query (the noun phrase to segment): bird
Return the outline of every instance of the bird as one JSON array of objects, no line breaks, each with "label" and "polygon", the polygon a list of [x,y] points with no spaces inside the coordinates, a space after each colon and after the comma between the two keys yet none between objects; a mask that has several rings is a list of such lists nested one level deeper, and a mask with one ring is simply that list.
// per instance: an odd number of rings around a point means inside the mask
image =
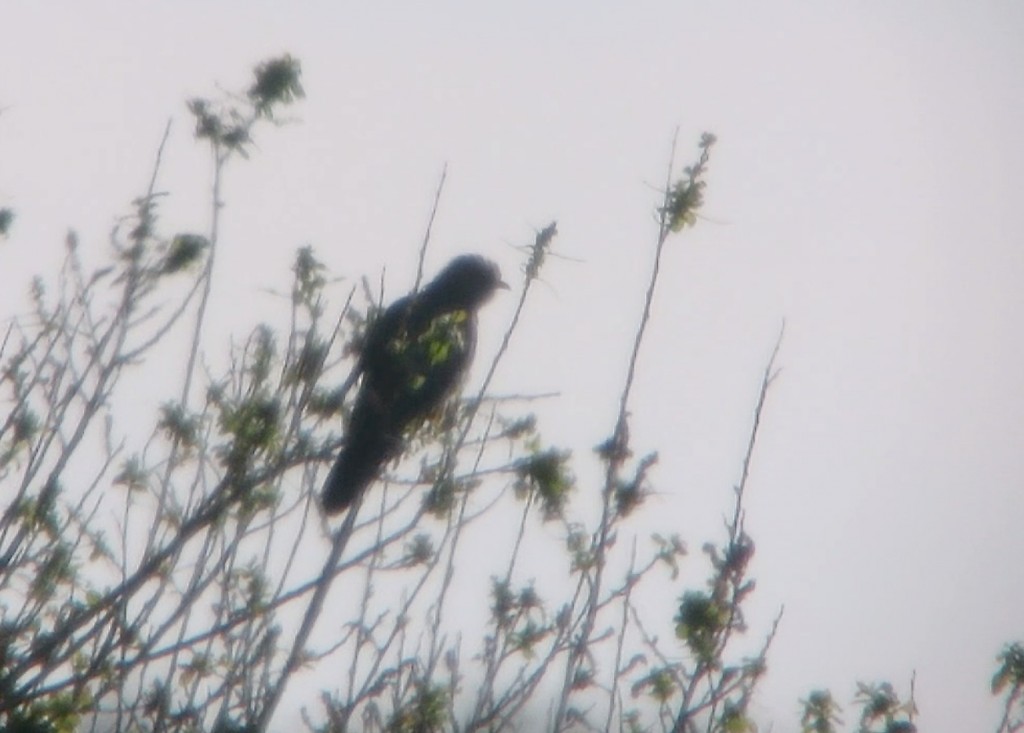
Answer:
[{"label": "bird", "polygon": [[396,300],[375,319],[367,330],[357,367],[361,375],[359,389],[346,426],[344,444],[323,486],[321,504],[327,515],[344,511],[376,480],[387,463],[401,454],[408,436],[443,405],[460,384],[473,359],[477,337],[477,311],[499,289],[507,289],[497,264],[479,255],[467,254],[456,257],[419,291]]}]

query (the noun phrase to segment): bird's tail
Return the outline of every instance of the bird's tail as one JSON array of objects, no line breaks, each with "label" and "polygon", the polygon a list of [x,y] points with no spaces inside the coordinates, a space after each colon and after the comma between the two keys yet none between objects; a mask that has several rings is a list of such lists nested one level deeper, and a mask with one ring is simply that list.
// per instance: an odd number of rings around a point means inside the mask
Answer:
[{"label": "bird's tail", "polygon": [[394,455],[393,442],[383,435],[365,435],[351,434],[352,440],[344,445],[324,484],[322,495],[322,505],[325,512],[331,514],[340,512],[348,508],[365,489],[376,479],[385,463]]}]

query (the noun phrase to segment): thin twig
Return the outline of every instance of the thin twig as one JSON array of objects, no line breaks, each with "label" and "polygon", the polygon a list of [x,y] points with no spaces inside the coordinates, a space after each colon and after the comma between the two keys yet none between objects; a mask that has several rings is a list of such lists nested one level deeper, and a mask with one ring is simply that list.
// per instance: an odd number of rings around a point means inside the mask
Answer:
[{"label": "thin twig", "polygon": [[427,251],[431,238],[432,229],[439,206],[446,180],[448,167],[446,162],[443,167],[439,182],[436,190],[433,204],[424,235],[423,241],[419,252],[416,277],[412,291],[414,293],[418,292],[422,280],[425,260]]}]

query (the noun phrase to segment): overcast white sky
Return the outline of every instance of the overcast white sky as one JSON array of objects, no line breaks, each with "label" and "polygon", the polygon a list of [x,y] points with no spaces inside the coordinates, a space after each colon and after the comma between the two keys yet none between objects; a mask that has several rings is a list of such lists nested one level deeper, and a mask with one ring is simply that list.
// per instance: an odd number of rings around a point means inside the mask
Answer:
[{"label": "overcast white sky", "polygon": [[[215,333],[242,332],[281,307],[262,288],[283,286],[295,247],[310,242],[339,275],[375,274],[386,264],[393,294],[406,287],[440,170],[448,162],[449,177],[429,269],[461,250],[483,251],[513,276],[534,229],[559,220],[558,250],[578,261],[553,260],[496,388],[519,391],[561,389],[564,398],[545,409],[544,433],[585,453],[609,431],[651,256],[654,212],[673,129],[680,127],[681,161],[690,158],[701,131],[717,133],[703,224],[670,244],[632,411],[636,447],[661,450],[651,528],[680,531],[695,547],[716,533],[738,470],[758,378],[784,318],[783,375],[772,393],[749,495],[749,527],[757,543],[754,628],[763,630],[781,603],[787,610],[755,712],[778,731],[796,728],[797,698],[822,685],[848,701],[856,680],[893,679],[905,692],[916,669],[921,731],[993,731],[998,713],[987,687],[1001,644],[1024,637],[1024,287],[1024,4],[1017,2],[601,2],[431,3],[385,11],[362,2],[275,2],[45,3],[4,1],[0,50],[0,204],[18,211],[12,238],[0,246],[3,313],[19,310],[29,274],[53,272],[69,227],[98,262],[112,222],[144,188],[164,123],[175,117],[162,187],[172,194],[162,212],[169,229],[204,230],[208,181],[202,147],[192,144],[184,99],[245,85],[254,62],[287,51],[302,61],[307,100],[294,110],[299,123],[261,134],[252,160],[229,173]],[[496,332],[512,305],[489,306],[483,330]]]}]

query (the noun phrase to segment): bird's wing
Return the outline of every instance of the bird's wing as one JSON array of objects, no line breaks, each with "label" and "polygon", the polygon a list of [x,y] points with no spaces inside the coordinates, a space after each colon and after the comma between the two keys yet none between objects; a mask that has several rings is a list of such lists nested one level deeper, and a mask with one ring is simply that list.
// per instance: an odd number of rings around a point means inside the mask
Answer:
[{"label": "bird's wing", "polygon": [[325,510],[331,513],[345,509],[376,478],[383,465],[400,454],[403,444],[403,426],[396,418],[396,406],[401,400],[401,385],[407,378],[401,365],[395,363],[388,346],[405,326],[412,299],[402,298],[377,316],[369,326],[360,355],[361,385],[346,426],[345,442],[324,486],[323,503]]},{"label": "bird's wing", "polygon": [[408,422],[426,417],[444,403],[457,389],[473,357],[476,339],[476,317],[471,311],[457,310],[435,316],[410,336],[404,360],[409,367],[403,403],[397,406],[398,419]]}]

